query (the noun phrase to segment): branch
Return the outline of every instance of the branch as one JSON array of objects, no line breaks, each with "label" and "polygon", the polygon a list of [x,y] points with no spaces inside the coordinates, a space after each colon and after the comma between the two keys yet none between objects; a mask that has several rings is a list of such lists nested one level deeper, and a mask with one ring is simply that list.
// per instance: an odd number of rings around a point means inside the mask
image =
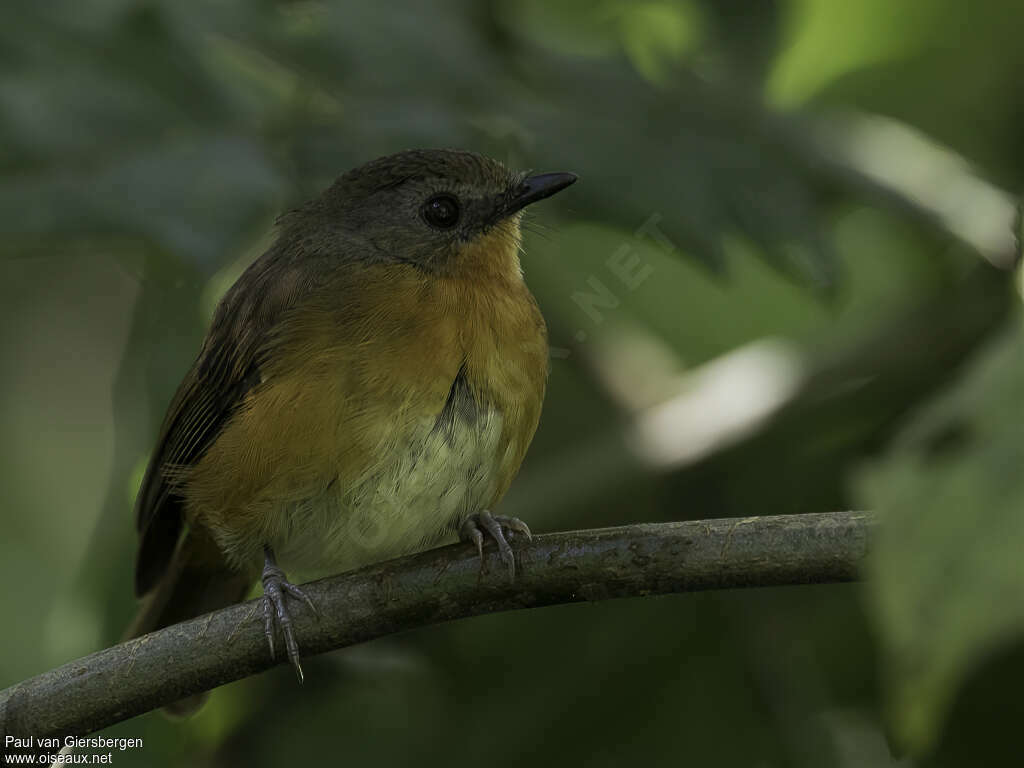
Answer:
[{"label": "branch", "polygon": [[[517,548],[518,569],[515,582],[510,584],[492,550],[488,554],[489,571],[481,576],[475,550],[464,543],[446,546],[315,582],[307,590],[323,614],[319,622],[300,607],[293,614],[301,649],[308,656],[435,623],[488,613],[564,603],[723,588],[853,581],[865,552],[873,518],[869,513],[839,512],[835,513],[648,524],[543,535]],[[110,647],[0,691],[0,748],[6,736],[82,736],[174,701],[273,667],[265,640],[257,601],[249,601]]]}]

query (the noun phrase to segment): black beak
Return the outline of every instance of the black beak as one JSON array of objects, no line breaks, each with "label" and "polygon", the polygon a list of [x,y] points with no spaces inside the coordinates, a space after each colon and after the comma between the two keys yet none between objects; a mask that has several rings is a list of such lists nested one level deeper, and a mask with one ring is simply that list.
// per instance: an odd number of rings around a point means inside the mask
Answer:
[{"label": "black beak", "polygon": [[505,216],[513,214],[530,204],[553,195],[574,183],[579,178],[576,174],[568,172],[532,175],[526,178],[513,190],[506,203],[502,212]]}]

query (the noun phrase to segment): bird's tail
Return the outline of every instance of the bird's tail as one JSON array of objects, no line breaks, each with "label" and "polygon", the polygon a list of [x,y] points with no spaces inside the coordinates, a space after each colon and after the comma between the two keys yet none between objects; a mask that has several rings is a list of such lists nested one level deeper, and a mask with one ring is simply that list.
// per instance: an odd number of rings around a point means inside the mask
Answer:
[{"label": "bird's tail", "polygon": [[[212,540],[192,530],[180,542],[165,572],[152,590],[145,596],[137,614],[125,634],[125,639],[131,639],[170,625],[187,620],[241,601],[246,597],[253,583],[253,577],[234,570],[229,566]],[[204,702],[208,694],[197,694],[164,707],[166,714],[182,717],[194,713]]]}]

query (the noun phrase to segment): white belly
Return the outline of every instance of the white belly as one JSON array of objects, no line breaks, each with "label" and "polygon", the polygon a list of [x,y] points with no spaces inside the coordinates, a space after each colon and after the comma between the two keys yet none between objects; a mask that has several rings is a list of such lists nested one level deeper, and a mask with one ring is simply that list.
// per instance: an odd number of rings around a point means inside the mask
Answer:
[{"label": "white belly", "polygon": [[503,419],[500,413],[481,409],[468,415],[456,413],[443,427],[433,418],[425,419],[406,433],[383,441],[383,445],[402,446],[383,450],[382,460],[375,464],[376,470],[348,488],[330,487],[320,496],[298,503],[286,516],[290,525],[271,544],[281,566],[293,581],[306,581],[426,548],[454,529],[468,515],[479,511],[494,496]]}]

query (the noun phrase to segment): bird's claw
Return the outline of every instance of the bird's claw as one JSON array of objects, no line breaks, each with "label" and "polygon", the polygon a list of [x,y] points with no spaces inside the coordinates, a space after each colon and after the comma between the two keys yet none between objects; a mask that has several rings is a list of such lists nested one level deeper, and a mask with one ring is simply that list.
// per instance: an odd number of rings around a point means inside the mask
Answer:
[{"label": "bird's claw", "polygon": [[301,589],[288,581],[283,571],[268,557],[262,576],[264,592],[263,599],[264,632],[269,646],[271,658],[275,659],[275,643],[276,625],[280,626],[288,658],[294,669],[300,684],[305,680],[297,642],[295,638],[292,620],[286,604],[286,598],[290,597],[302,600],[319,619],[320,613],[307,594]]},{"label": "bird's claw", "polygon": [[461,540],[473,543],[477,549],[481,565],[481,572],[485,567],[483,545],[485,534],[494,540],[498,546],[499,556],[508,569],[511,581],[515,579],[515,561],[513,552],[508,540],[515,537],[516,533],[525,535],[528,540],[532,540],[532,534],[527,524],[518,518],[509,516],[493,515],[486,509],[479,513],[469,516],[460,527],[459,536]]}]

